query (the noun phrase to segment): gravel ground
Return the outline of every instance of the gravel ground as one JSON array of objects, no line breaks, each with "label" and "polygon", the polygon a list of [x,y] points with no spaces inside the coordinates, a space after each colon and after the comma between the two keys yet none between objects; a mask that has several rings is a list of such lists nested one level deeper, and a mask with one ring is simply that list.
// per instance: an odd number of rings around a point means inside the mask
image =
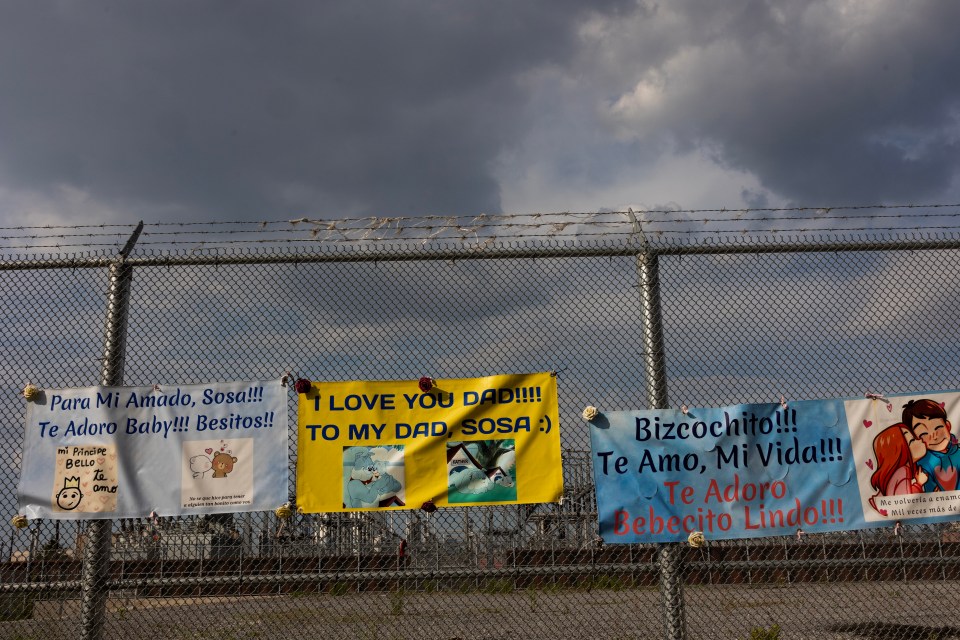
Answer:
[{"label": "gravel ground", "polygon": [[[531,590],[502,593],[363,593],[191,598],[110,598],[104,631],[107,638],[238,640],[258,638],[352,638],[376,640],[415,638],[446,640],[478,640],[510,638],[665,638],[659,593],[656,589],[592,590]],[[893,582],[757,585],[685,587],[687,638],[748,638],[755,627],[781,626],[781,638],[917,640],[960,638],[960,622],[954,626],[955,595],[960,582]],[[22,640],[55,640],[80,638],[80,609],[78,600],[37,601],[33,619],[0,623],[0,638]]]}]

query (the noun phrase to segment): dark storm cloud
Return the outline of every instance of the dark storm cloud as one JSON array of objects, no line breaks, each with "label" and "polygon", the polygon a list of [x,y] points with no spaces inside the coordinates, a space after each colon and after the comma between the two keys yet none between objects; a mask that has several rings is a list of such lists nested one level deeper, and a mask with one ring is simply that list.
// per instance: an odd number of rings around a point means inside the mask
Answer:
[{"label": "dark storm cloud", "polygon": [[[719,3],[694,0],[662,4],[634,24],[634,31],[646,44],[615,59],[634,74],[629,88],[614,100],[610,112],[623,131],[643,139],[669,134],[680,150],[706,149],[719,164],[755,174],[763,186],[782,197],[802,202],[850,203],[931,200],[945,193],[960,171],[960,85],[953,81],[960,56],[960,42],[953,27],[960,21],[960,4],[944,0],[914,2],[822,0],[778,3],[753,0]],[[636,52],[636,67],[623,65]]]},{"label": "dark storm cloud", "polygon": [[473,2],[121,2],[0,2],[0,217],[21,209],[72,222],[258,219],[455,214],[607,209],[659,201],[690,207],[785,202],[825,205],[952,200],[960,189],[960,84],[952,81],[960,47],[951,27],[960,21],[960,4],[947,0],[800,0],[793,2],[741,0]]},{"label": "dark storm cloud", "polygon": [[503,146],[514,140],[524,128],[522,73],[543,64],[564,64],[575,50],[578,25],[595,10],[612,9],[608,4],[569,2],[378,2],[374,3],[262,2],[94,2],[4,3],[0,9],[0,185],[42,193],[57,187],[72,187],[133,216],[218,219],[271,217],[308,213],[336,217],[365,214],[479,213],[500,211],[499,187],[491,174],[491,165]]},{"label": "dark storm cloud", "polygon": [[[785,87],[757,91],[756,110],[746,110],[723,134],[727,160],[735,166],[756,171],[763,181],[791,198],[827,202],[904,201],[927,198],[948,186],[960,166],[957,132],[960,89],[948,80],[960,56],[960,42],[948,25],[960,19],[960,5],[929,1],[907,11],[882,12],[861,32],[831,33],[819,50],[817,41],[803,42],[810,32],[795,34],[783,57]],[[772,37],[789,37],[786,26],[772,32]],[[762,44],[754,51],[758,63],[763,63]]]}]

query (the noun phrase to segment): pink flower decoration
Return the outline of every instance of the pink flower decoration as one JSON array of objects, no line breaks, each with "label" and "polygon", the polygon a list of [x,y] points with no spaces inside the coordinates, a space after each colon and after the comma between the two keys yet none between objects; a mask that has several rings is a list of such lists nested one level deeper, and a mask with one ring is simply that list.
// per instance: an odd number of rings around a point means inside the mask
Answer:
[{"label": "pink flower decoration", "polygon": [[427,376],[422,376],[424,377],[419,378],[418,384],[419,388],[422,392],[426,393],[430,392],[435,385],[435,380]]},{"label": "pink flower decoration", "polygon": [[309,392],[312,386],[311,381],[303,378],[297,379],[294,385],[295,391],[299,394],[305,394]]}]

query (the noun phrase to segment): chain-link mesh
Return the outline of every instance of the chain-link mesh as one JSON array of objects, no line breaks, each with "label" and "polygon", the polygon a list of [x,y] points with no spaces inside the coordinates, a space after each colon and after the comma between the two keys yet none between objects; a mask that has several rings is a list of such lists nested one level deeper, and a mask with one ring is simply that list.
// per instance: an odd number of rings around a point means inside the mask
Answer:
[{"label": "chain-link mesh", "polygon": [[[565,490],[561,504],[356,513],[296,514],[284,519],[272,512],[114,521],[100,630],[108,638],[353,638],[630,637],[749,638],[778,624],[783,638],[928,638],[960,634],[946,603],[960,565],[960,533],[951,526],[911,526],[838,534],[709,543],[703,547],[600,544],[587,429],[579,414],[587,403],[608,410],[646,408],[650,403],[651,343],[644,334],[644,268],[657,266],[667,402],[699,406],[956,388],[960,373],[956,250],[909,245],[884,249],[774,252],[768,244],[697,251],[652,246],[645,265],[630,238],[587,248],[527,240],[479,253],[466,246],[438,253],[419,243],[371,253],[357,246],[326,253],[221,252],[216,259],[163,252],[128,261],[133,270],[122,384],[140,385],[278,378],[288,373],[316,380],[447,378],[550,370],[558,373]],[[110,278],[105,264],[80,260],[41,269],[29,261],[2,264],[2,361],[0,509],[5,524],[15,515],[24,407],[20,392],[27,381],[46,387],[90,386],[101,382]],[[82,565],[89,524],[35,520],[26,529],[7,528],[1,549],[0,638],[77,638],[81,633]],[[290,430],[289,492],[295,501],[296,431]],[[290,391],[290,425],[296,422],[296,396]]]}]

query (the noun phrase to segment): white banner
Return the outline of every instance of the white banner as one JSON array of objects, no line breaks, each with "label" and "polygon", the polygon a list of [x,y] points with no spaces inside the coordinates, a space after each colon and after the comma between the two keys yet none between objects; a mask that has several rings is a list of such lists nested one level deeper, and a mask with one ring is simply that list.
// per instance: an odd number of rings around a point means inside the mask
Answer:
[{"label": "white banner", "polygon": [[20,513],[30,518],[83,519],[184,515],[204,513],[225,513],[274,509],[287,501],[287,389],[277,380],[154,387],[96,387],[65,389],[47,389],[28,402],[19,492]]}]

